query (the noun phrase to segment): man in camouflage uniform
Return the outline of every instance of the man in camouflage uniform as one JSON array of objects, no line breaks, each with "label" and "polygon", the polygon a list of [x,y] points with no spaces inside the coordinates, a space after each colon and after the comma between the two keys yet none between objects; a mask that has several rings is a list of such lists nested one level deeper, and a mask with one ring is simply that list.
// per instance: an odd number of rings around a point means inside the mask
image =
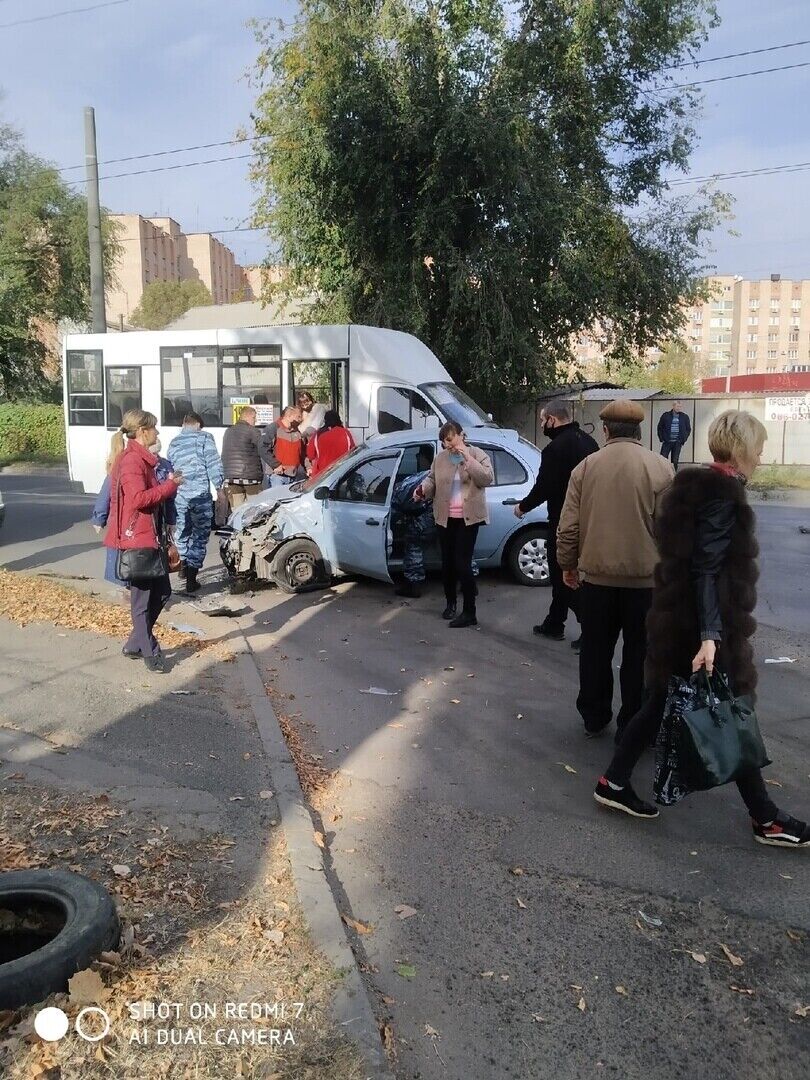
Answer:
[{"label": "man in camouflage uniform", "polygon": [[426,580],[424,553],[428,545],[435,541],[436,531],[431,501],[414,501],[413,493],[429,474],[429,470],[425,470],[399,480],[395,486],[392,498],[392,531],[397,533],[401,530],[404,543],[403,564],[404,581],[395,591],[397,595],[412,598],[421,597],[421,587]]}]

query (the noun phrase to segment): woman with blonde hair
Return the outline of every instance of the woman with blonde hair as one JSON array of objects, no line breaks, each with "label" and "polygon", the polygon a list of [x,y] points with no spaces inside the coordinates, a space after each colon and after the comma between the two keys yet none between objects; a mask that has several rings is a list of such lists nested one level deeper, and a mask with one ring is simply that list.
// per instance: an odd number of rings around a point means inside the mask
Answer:
[{"label": "woman with blonde hair", "polygon": [[[703,668],[710,675],[716,666],[726,675],[733,694],[753,696],[757,681],[751,638],[755,630],[756,583],[758,575],[755,518],[744,490],[759,463],[768,433],[762,423],[748,412],[732,410],[720,414],[709,427],[708,442],[713,461],[709,466],[681,468],[665,497],[656,527],[660,561],[656,568],[653,600],[647,623],[646,701],[626,727],[610,765],[597,784],[593,797],[602,805],[642,818],[656,817],[659,810],[637,797],[630,783],[631,774],[645,747],[655,738],[663,718],[670,676],[687,678]],[[781,811],[771,799],[758,768],[735,781],[751,817],[754,840],[765,845],[794,849],[810,846],[810,825]]]},{"label": "woman with blonde hair", "polygon": [[[109,462],[110,500],[108,527],[104,544],[119,557],[122,553],[165,549],[166,539],[165,503],[174,497],[182,480],[181,473],[171,474],[162,482],[156,477],[158,437],[156,416],[142,410],[130,410],[124,415],[120,429],[113,438]],[[168,571],[147,577],[129,577],[132,631],[123,651],[125,655],[142,659],[151,672],[164,672],[163,657],[153,631],[159,615],[171,593]]]}]

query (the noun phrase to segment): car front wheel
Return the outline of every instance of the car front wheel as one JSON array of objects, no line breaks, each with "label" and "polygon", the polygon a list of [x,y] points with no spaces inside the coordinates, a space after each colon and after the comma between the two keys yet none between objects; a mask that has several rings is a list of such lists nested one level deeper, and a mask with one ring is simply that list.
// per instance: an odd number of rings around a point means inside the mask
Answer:
[{"label": "car front wheel", "polygon": [[532,587],[550,586],[550,579],[546,541],[546,531],[540,527],[532,527],[523,531],[511,542],[506,555],[506,564],[515,580],[520,584]]},{"label": "car front wheel", "polygon": [[270,569],[270,577],[282,591],[292,594],[322,587],[327,583],[322,556],[316,544],[308,539],[294,539],[283,545],[274,555]]}]

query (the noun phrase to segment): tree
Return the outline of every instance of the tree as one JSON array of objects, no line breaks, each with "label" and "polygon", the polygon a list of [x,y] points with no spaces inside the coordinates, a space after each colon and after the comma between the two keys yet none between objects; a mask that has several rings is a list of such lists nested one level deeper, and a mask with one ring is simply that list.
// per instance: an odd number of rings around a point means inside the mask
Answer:
[{"label": "tree", "polygon": [[[89,258],[86,200],[63,182],[54,168],[25,150],[18,132],[0,123],[0,396],[10,398],[53,396],[42,369],[48,355],[43,339],[43,325],[58,323],[62,318],[85,323],[90,313]],[[102,222],[108,285],[113,281],[111,268],[121,253],[114,226],[106,217]]]},{"label": "tree", "polygon": [[700,380],[706,377],[706,364],[680,340],[674,339],[665,344],[658,358],[645,362],[636,357],[617,364],[603,364],[589,374],[594,380],[608,379],[624,387],[659,389],[668,394],[692,395],[697,391]]},{"label": "tree", "polygon": [[144,289],[140,302],[129,319],[133,326],[151,330],[161,329],[193,307],[211,305],[213,301],[210,291],[200,280],[186,280],[182,281],[155,281],[148,284]]},{"label": "tree", "polygon": [[558,367],[571,361],[571,334],[596,323],[612,326],[615,355],[636,351],[676,333],[684,300],[700,293],[702,239],[725,206],[707,195],[672,196],[663,174],[686,169],[698,92],[678,85],[670,68],[693,57],[715,19],[712,0],[522,0],[301,0],[297,22],[277,33],[269,23],[260,24],[259,93],[253,121],[258,142],[253,176],[258,189],[254,224],[267,228],[278,258],[291,272],[272,292],[316,292],[313,321],[358,321],[412,331],[434,349],[456,380],[489,404],[531,394],[554,381]]}]

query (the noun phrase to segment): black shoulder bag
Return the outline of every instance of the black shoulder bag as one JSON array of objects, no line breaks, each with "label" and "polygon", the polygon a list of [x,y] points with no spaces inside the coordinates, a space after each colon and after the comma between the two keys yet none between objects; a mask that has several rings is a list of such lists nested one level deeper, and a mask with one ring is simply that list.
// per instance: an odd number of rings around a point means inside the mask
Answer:
[{"label": "black shoulder bag", "polygon": [[[146,548],[118,549],[116,564],[116,575],[120,580],[133,583],[156,580],[169,574],[169,570],[167,553],[160,538],[161,534],[156,525],[154,513],[150,515],[158,544],[156,548]],[[121,520],[122,490],[119,471],[117,483],[117,518],[119,539],[123,538],[120,525]],[[134,516],[124,535],[133,536],[135,518]]]}]

